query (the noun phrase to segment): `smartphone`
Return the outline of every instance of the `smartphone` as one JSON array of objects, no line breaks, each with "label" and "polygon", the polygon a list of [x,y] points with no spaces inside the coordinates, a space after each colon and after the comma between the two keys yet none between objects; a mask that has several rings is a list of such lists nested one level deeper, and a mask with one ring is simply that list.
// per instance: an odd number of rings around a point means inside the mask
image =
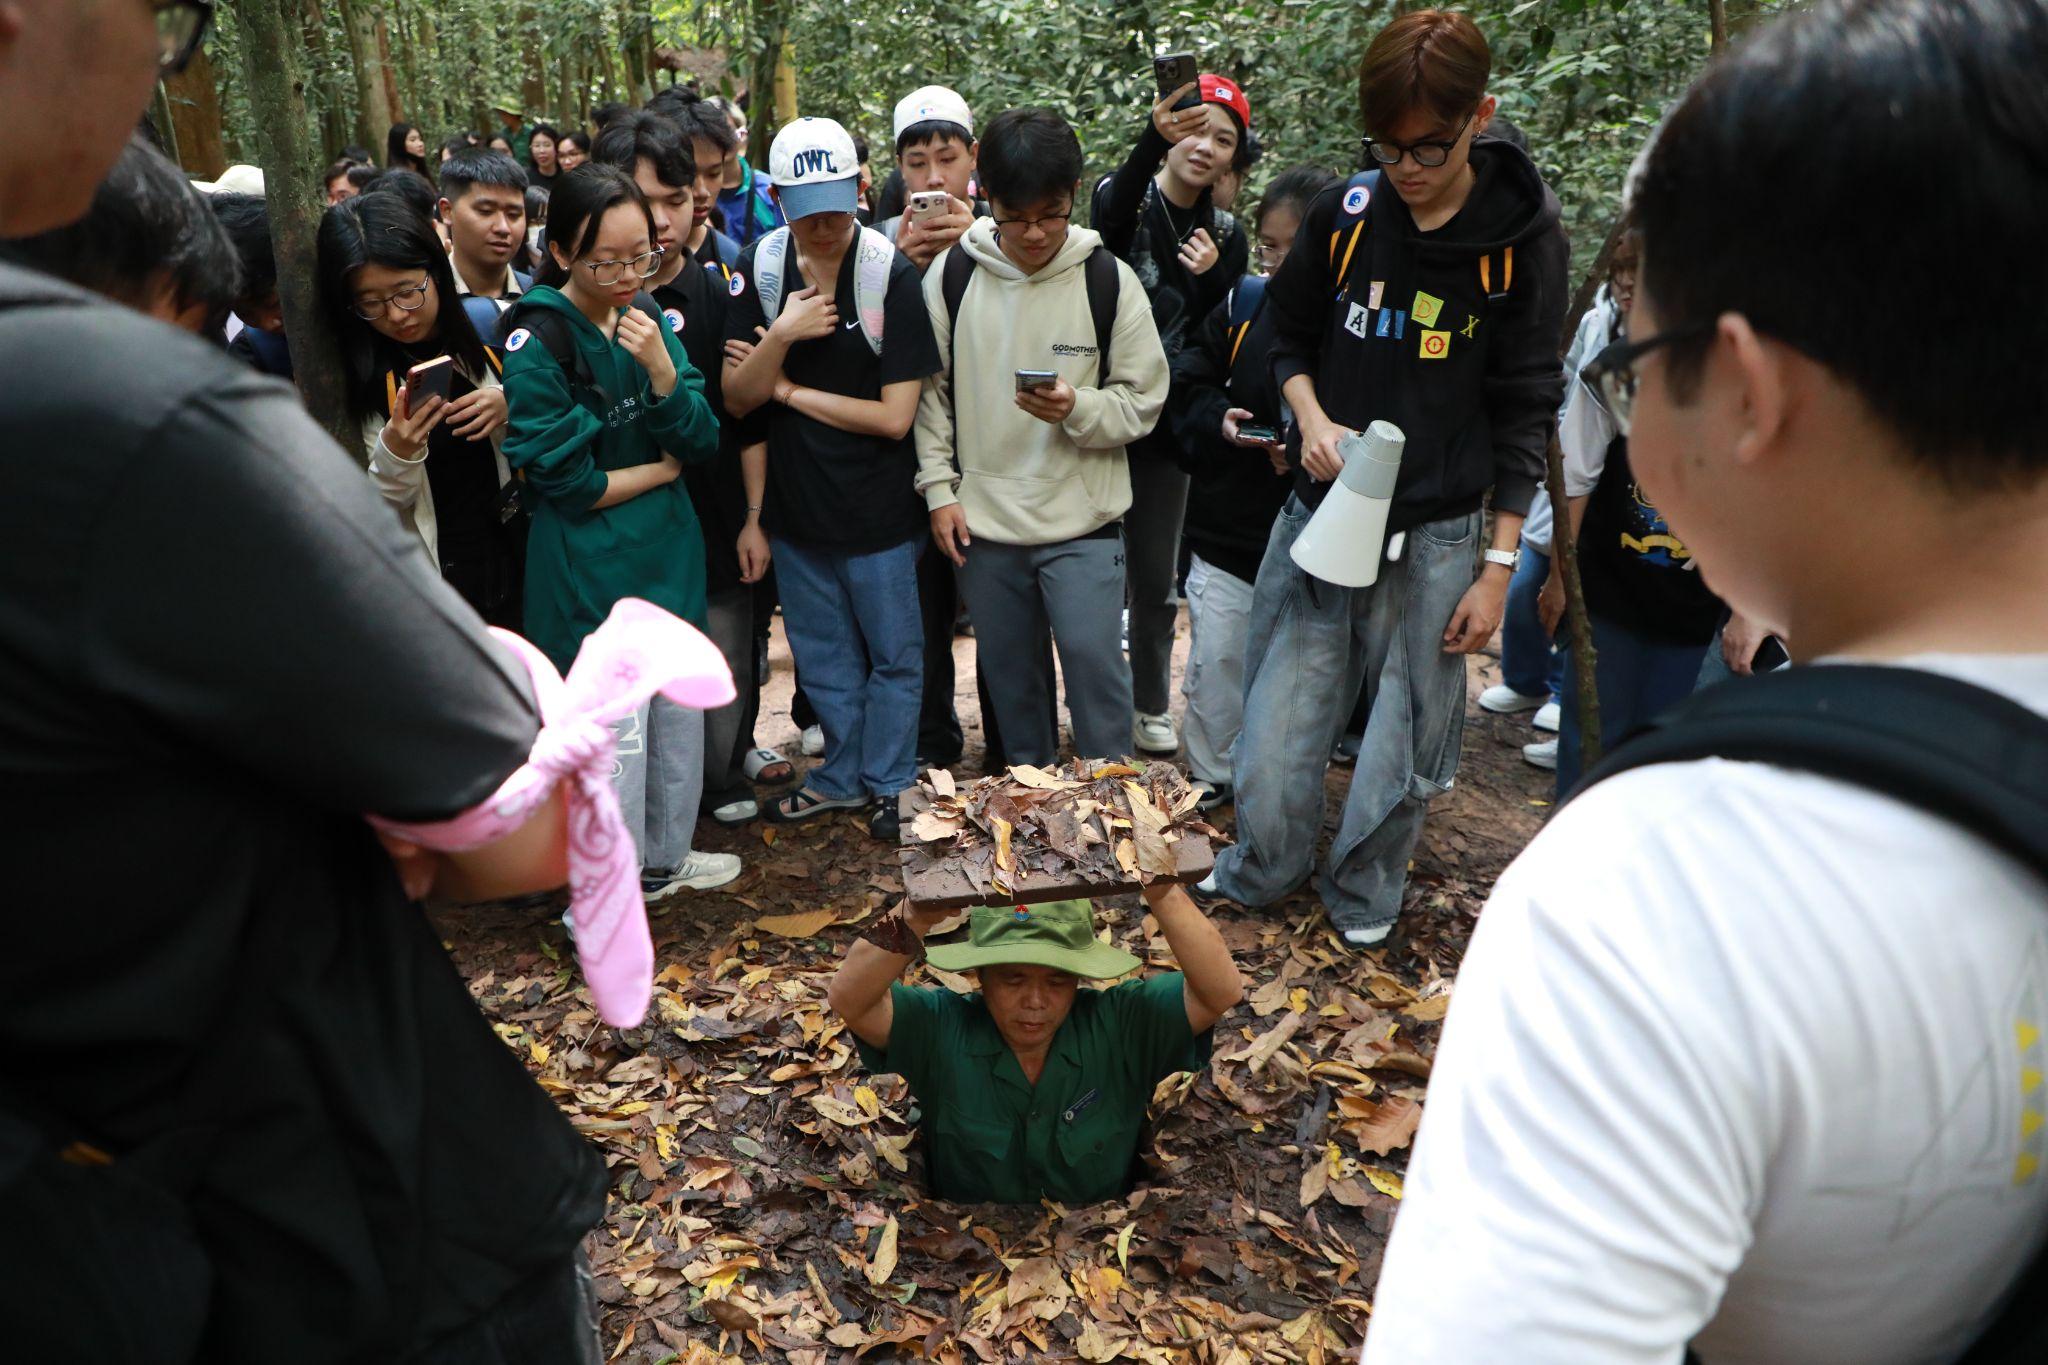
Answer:
[{"label": "smartphone", "polygon": [[1154,57],[1154,68],[1159,95],[1163,97],[1186,85],[1196,81],[1199,74],[1195,55],[1191,53],[1174,53]]},{"label": "smartphone", "polygon": [[454,373],[454,365],[451,357],[445,355],[412,367],[408,372],[406,382],[407,412],[417,412],[428,397],[437,396],[445,401],[451,396]]},{"label": "smartphone", "polygon": [[1260,441],[1276,445],[1279,441],[1278,431],[1272,427],[1250,424],[1239,424],[1239,434],[1244,440]]},{"label": "smartphone", "polygon": [[1058,382],[1060,377],[1055,371],[1043,370],[1020,369],[1015,372],[1015,382],[1017,391],[1022,391],[1053,388]]},{"label": "smartphone", "polygon": [[921,223],[947,212],[950,206],[950,197],[946,191],[917,191],[908,198],[908,213],[911,221]]}]

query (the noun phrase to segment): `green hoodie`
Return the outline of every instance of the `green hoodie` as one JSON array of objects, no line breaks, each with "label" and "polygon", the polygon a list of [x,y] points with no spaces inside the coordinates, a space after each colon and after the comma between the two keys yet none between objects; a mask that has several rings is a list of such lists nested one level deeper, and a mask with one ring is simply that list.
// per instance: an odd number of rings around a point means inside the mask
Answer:
[{"label": "green hoodie", "polygon": [[[504,375],[510,418],[502,452],[510,466],[523,475],[532,512],[525,580],[525,636],[566,672],[584,637],[601,624],[618,599],[642,597],[701,627],[706,617],[705,548],[696,514],[681,479],[600,511],[594,507],[607,490],[607,472],[657,462],[664,450],[687,465],[716,455],[720,428],[704,394],[704,384],[670,327],[661,331],[679,380],[668,398],[655,399],[644,371],[624,348],[609,340],[558,289],[542,286],[528,293],[507,312]],[[564,316],[596,386],[576,384],[528,328],[539,311]]]}]

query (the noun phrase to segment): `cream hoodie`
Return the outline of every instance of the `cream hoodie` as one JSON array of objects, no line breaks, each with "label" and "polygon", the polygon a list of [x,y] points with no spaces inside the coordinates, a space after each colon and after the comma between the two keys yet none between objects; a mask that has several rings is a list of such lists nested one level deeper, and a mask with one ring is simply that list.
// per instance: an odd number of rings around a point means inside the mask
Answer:
[{"label": "cream hoodie", "polygon": [[[1102,240],[1095,231],[1072,227],[1058,256],[1029,277],[1001,253],[990,218],[978,219],[954,249],[968,251],[978,265],[960,305],[960,337],[952,337],[943,294],[944,254],[925,272],[924,293],[945,368],[925,381],[916,422],[917,486],[932,511],[959,502],[973,538],[1029,547],[1074,539],[1119,520],[1129,508],[1132,494],[1124,447],[1152,430],[1164,409],[1170,374],[1146,295],[1129,265],[1118,261],[1119,292],[1109,382],[1100,379],[1083,263]],[[1016,406],[1014,373],[1019,369],[1055,370],[1076,392],[1074,409],[1063,424],[1047,424]]]}]

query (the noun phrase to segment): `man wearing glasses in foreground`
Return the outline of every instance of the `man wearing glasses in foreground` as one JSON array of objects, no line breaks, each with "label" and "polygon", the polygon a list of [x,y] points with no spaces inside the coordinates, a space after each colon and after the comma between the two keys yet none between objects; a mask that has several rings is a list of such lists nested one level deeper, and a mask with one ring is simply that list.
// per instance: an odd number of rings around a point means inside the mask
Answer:
[{"label": "man wearing glasses in foreground", "polygon": [[[539,728],[528,684],[342,451],[309,421],[291,391],[169,327],[16,266],[0,266],[0,480],[0,806],[11,915],[0,983],[0,1307],[9,1359],[52,1362],[87,1355],[150,1362],[400,1361],[478,1365],[583,1365],[598,1358],[581,1236],[603,1210],[603,1165],[489,1030],[412,896],[479,899],[560,885],[567,837],[559,797],[520,834],[472,854],[440,856],[377,842],[362,813],[437,820],[474,807],[525,761]],[[42,232],[83,214],[160,78],[193,51],[211,7],[126,0],[7,0],[0,4],[0,119],[56,133],[0,146],[0,237]]]},{"label": "man wearing glasses in foreground", "polygon": [[[1643,241],[1631,339],[1595,362],[1642,486],[1734,609],[1793,640],[1818,665],[1709,693],[1722,710],[1761,696],[1834,698],[1835,726],[1891,730],[1937,753],[1975,730],[1995,756],[1958,772],[1956,811],[1990,787],[2014,823],[1956,822],[1901,799],[1807,771],[1816,718],[1763,761],[1669,761],[1598,781],[1553,820],[1495,887],[1459,976],[1366,1345],[1368,1362],[1513,1361],[1534,1365],[1676,1365],[1689,1344],[1698,1361],[1892,1363],[2043,1360],[2040,1250],[2048,1224],[2048,885],[2021,860],[2048,807],[2048,308],[2048,276],[2004,271],[1996,299],[1945,288],[1961,240],[1975,262],[2028,260],[2048,219],[2048,7],[2039,0],[1829,0],[1774,25],[1716,64],[1667,119],[1633,197]],[[1931,699],[1971,683],[1958,724],[1846,703],[1872,684]],[[2016,1340],[1986,1343],[1986,1324],[2010,1291]],[[1901,192],[1900,166],[1940,165],[1939,181]]]},{"label": "man wearing glasses in foreground", "polygon": [[[1521,523],[1542,476],[1546,437],[1564,385],[1557,349],[1565,298],[1566,246],[1555,199],[1524,152],[1483,134],[1495,107],[1486,90],[1491,55],[1481,31],[1462,15],[1426,10],[1395,20],[1374,39],[1361,64],[1360,97],[1370,163],[1379,168],[1317,198],[1265,297],[1275,325],[1274,376],[1295,416],[1287,449],[1298,471],[1294,496],[1282,507],[1257,576],[1246,655],[1245,725],[1234,754],[1238,841],[1196,892],[1262,907],[1282,899],[1309,877],[1323,821],[1323,774],[1362,683],[1372,714],[1320,888],[1332,927],[1354,949],[1382,944],[1400,914],[1407,865],[1431,798],[1449,787],[1457,770],[1465,702],[1467,655],[1485,646],[1502,620]],[[1289,555],[1344,464],[1342,441],[1380,419],[1406,433],[1377,583],[1353,590],[1311,578]],[[1482,503],[1493,492],[1492,540],[1481,568]]]}]

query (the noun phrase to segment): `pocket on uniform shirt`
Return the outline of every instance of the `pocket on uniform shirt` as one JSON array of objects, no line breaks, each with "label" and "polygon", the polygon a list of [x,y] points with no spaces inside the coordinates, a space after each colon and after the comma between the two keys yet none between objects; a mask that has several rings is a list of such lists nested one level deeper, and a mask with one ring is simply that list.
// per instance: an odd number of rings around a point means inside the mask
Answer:
[{"label": "pocket on uniform shirt", "polygon": [[1006,1164],[1010,1161],[1016,1137],[1016,1125],[967,1114],[955,1107],[934,1113],[930,1118],[931,1136],[935,1146],[941,1144],[964,1155],[969,1164],[981,1167]]}]

